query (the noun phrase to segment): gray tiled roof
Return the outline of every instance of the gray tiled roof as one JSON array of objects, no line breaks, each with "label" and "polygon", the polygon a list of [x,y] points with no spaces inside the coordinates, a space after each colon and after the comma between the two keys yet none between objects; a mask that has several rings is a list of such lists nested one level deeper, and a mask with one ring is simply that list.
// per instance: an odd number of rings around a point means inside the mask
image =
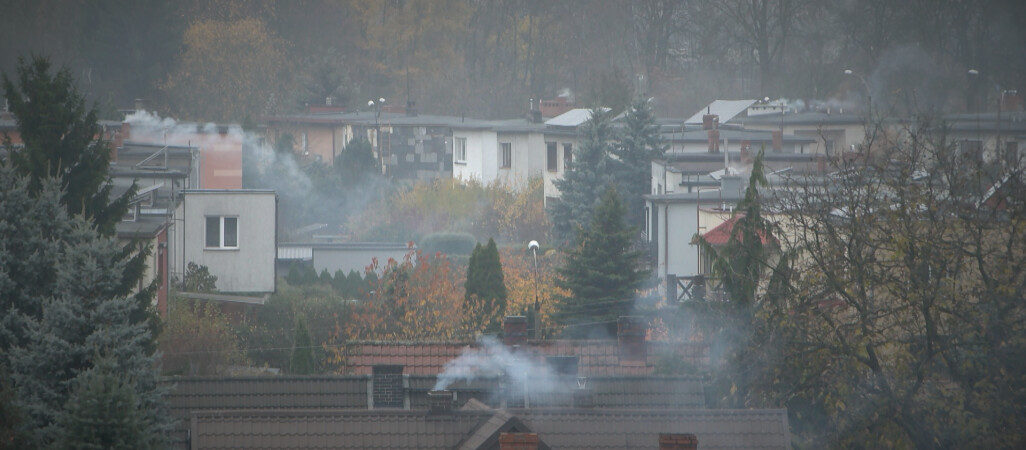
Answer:
[{"label": "gray tiled roof", "polygon": [[657,447],[659,433],[695,433],[701,449],[785,449],[790,447],[786,410],[689,410],[685,411],[647,410],[528,409],[490,410],[472,408],[435,415],[427,411],[283,410],[206,411],[192,416],[192,436],[194,448],[215,449],[312,449],[316,448],[361,449],[472,449],[493,448],[495,434],[509,428],[537,434],[546,447],[557,449],[649,449]]},{"label": "gray tiled roof", "polygon": [[430,414],[423,410],[413,411],[293,410],[286,411],[266,410],[250,411],[209,411],[193,415],[192,440],[193,448],[212,449],[396,449],[453,449],[475,429],[492,416],[492,411],[455,411],[448,414]]},{"label": "gray tiled roof", "polygon": [[781,409],[765,410],[709,410],[671,411],[559,410],[534,409],[512,411],[532,432],[537,433],[550,447],[558,449],[657,449],[659,433],[691,433],[697,435],[700,449],[790,449],[790,440],[786,410]]}]

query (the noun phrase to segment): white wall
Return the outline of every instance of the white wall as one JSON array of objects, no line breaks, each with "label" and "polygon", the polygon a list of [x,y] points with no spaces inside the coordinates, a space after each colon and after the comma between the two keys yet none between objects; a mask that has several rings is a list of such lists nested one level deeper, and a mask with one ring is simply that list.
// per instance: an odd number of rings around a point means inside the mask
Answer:
[{"label": "white wall", "polygon": [[[211,274],[218,277],[216,285],[220,292],[272,292],[275,288],[276,232],[276,195],[273,191],[257,190],[194,190],[183,192],[183,199],[176,211],[173,250],[169,263],[174,272],[182,273],[189,262],[207,266]],[[211,249],[205,247],[206,216],[238,216],[238,249]]]},{"label": "white wall", "polygon": [[486,183],[495,178],[497,171],[496,164],[497,145],[496,132],[488,130],[453,130],[453,143],[458,138],[465,138],[467,142],[467,159],[461,162],[456,161],[454,153],[453,170],[453,177],[462,180],[476,180]]}]

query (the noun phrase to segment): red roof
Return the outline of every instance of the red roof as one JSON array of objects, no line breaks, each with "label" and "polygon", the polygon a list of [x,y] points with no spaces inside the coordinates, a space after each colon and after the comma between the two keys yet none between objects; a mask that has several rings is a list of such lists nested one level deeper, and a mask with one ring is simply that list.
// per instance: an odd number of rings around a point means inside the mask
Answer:
[{"label": "red roof", "polygon": [[[740,218],[744,217],[744,214],[738,214],[703,234],[701,235],[710,245],[724,245],[729,241],[735,225]],[[769,243],[769,239],[764,234],[760,232],[761,241],[764,245]],[[694,241],[691,243],[694,244],[698,242]]]}]

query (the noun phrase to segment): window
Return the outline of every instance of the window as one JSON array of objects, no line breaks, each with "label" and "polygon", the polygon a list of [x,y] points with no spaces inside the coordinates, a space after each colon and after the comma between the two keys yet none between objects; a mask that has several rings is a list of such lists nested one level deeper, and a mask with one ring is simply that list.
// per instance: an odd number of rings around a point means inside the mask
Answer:
[{"label": "window", "polygon": [[547,152],[547,170],[550,172],[555,172],[558,170],[557,166],[558,162],[557,151],[557,144],[554,142],[546,142]]},{"label": "window", "polygon": [[564,170],[566,170],[569,166],[572,161],[572,153],[573,145],[570,143],[563,143],[563,150]]},{"label": "window", "polygon": [[454,147],[453,152],[455,162],[465,162],[467,158],[466,151],[466,138],[458,137],[454,139]]},{"label": "window", "polygon": [[512,147],[511,143],[501,143],[500,168],[510,168],[512,164]]},{"label": "window", "polygon": [[206,237],[205,248],[238,248],[238,217],[214,216],[208,216],[206,219]]}]

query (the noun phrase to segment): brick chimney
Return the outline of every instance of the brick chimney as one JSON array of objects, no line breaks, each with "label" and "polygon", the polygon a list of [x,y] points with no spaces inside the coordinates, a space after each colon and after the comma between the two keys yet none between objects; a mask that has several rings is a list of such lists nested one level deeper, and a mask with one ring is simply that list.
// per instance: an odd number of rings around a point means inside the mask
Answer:
[{"label": "brick chimney", "polygon": [[500,434],[499,443],[500,450],[537,450],[540,445],[540,439],[536,433],[514,433],[504,432]]},{"label": "brick chimney", "polygon": [[617,321],[619,360],[621,365],[626,363],[634,365],[644,365],[647,361],[647,348],[646,344],[647,322],[644,317],[634,316],[621,316]]},{"label": "brick chimney", "polygon": [[697,450],[698,444],[697,436],[689,433],[660,433],[659,438],[659,450]]},{"label": "brick chimney", "polygon": [[503,323],[503,343],[507,346],[518,346],[527,344],[527,328],[528,322],[526,316],[506,316]]},{"label": "brick chimney", "polygon": [[719,129],[711,129],[707,131],[708,137],[708,153],[719,153]]},{"label": "brick chimney", "polygon": [[772,149],[774,152],[778,152],[782,151],[782,145],[783,135],[781,130],[773,130],[772,133]]},{"label": "brick chimney", "polygon": [[454,391],[444,390],[433,390],[428,392],[429,409],[429,413],[434,414],[447,414],[452,412],[456,400],[456,396]]},{"label": "brick chimney", "polygon": [[381,364],[372,366],[372,400],[371,408],[404,408],[406,403],[404,381],[403,373],[404,369],[404,365],[395,365]]},{"label": "brick chimney", "polygon": [[702,119],[703,121],[703,130],[709,130],[718,129],[718,119],[719,121],[718,115],[712,114],[705,114]]}]

